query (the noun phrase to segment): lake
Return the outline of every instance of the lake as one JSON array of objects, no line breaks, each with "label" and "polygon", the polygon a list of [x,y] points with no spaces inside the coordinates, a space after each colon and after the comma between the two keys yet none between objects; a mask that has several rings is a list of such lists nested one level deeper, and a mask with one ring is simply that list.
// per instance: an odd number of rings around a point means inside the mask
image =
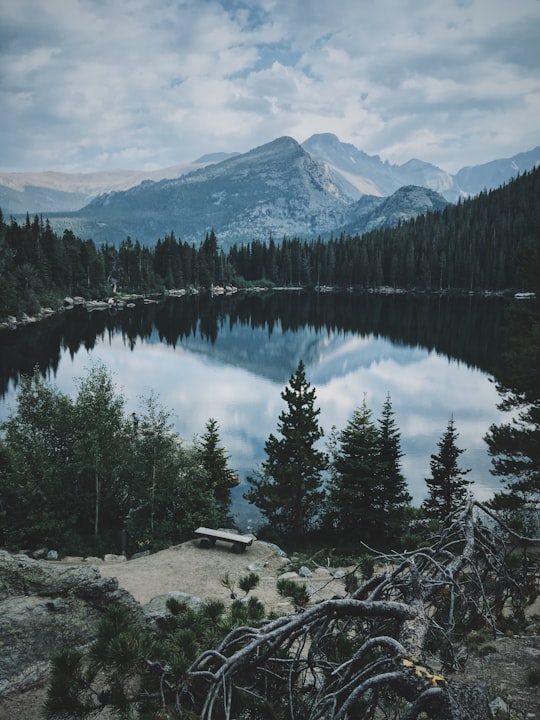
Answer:
[{"label": "lake", "polygon": [[92,364],[101,361],[112,371],[116,383],[127,399],[126,412],[139,410],[141,399],[155,392],[163,406],[171,411],[174,429],[188,442],[204,433],[207,420],[215,417],[231,466],[245,481],[234,491],[234,508],[243,529],[257,524],[257,513],[242,500],[246,477],[265,459],[264,444],[270,433],[276,433],[279,413],[287,407],[280,396],[301,359],[305,363],[307,380],[315,387],[320,422],[327,438],[333,426],[341,430],[364,399],[378,421],[386,395],[390,395],[402,443],[404,472],[415,504],[420,504],[427,493],[424,478],[429,475],[429,463],[450,418],[454,417],[461,447],[460,468],[470,468],[476,497],[486,500],[501,483],[489,474],[490,462],[483,438],[490,425],[507,418],[496,407],[499,397],[491,377],[501,353],[500,333],[505,301],[488,297],[391,294],[317,293],[313,291],[262,291],[225,296],[197,295],[170,298],[114,313],[75,309],[0,336],[0,420],[5,419],[13,406],[20,373],[30,373],[37,364],[44,375],[62,391],[74,395],[78,381]]}]

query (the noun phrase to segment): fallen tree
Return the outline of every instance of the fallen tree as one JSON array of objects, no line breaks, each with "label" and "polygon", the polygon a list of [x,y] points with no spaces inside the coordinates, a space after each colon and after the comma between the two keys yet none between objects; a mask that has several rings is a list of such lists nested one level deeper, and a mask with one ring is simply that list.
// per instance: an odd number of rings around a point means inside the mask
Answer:
[{"label": "fallen tree", "polygon": [[523,623],[525,606],[535,593],[527,552],[533,542],[515,534],[484,506],[469,499],[430,542],[418,550],[381,556],[376,559],[384,568],[347,596],[327,600],[310,607],[301,608],[293,615],[275,618],[257,627],[235,627],[216,648],[204,652],[192,665],[188,674],[201,702],[197,710],[204,720],[215,718],[286,718],[290,720],[349,720],[360,717],[364,719],[413,720],[426,717],[441,720],[489,720],[492,716],[485,691],[455,679],[465,667],[468,632],[488,628],[494,637],[510,625]]}]

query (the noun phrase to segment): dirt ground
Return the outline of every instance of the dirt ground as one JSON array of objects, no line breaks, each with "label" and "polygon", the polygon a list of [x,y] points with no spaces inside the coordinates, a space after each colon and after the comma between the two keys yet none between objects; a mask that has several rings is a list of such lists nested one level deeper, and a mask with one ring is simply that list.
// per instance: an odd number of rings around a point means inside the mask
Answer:
[{"label": "dirt ground", "polygon": [[[180,544],[155,554],[123,562],[97,565],[102,575],[111,575],[117,578],[119,585],[129,591],[142,606],[154,597],[172,591],[186,592],[203,600],[220,600],[227,604],[231,602],[230,591],[221,583],[226,574],[240,597],[243,593],[237,589],[238,580],[253,571],[260,577],[259,584],[252,593],[268,608],[281,608],[285,613],[292,606],[277,594],[276,581],[284,566],[284,559],[268,544],[256,540],[241,554],[232,553],[230,544],[218,541],[214,547],[206,549],[200,548],[197,541]],[[330,579],[328,572],[316,574],[317,582],[312,586],[326,597],[344,588],[341,583],[334,582],[323,591],[318,589],[326,585]]]},{"label": "dirt ground", "polygon": [[[230,589],[224,586],[223,579],[228,575],[229,583],[240,598],[243,594],[238,588],[238,580],[250,572],[255,572],[260,578],[259,584],[252,593],[268,608],[285,613],[293,610],[292,605],[277,594],[276,581],[283,571],[285,561],[272,546],[256,541],[242,554],[231,553],[229,544],[218,543],[211,549],[201,549],[196,542],[188,542],[154,554],[123,562],[95,563],[102,575],[116,577],[120,586],[129,591],[137,601],[143,605],[155,597],[171,591],[185,592],[205,600],[209,599],[222,600],[226,605],[232,602]],[[540,689],[530,685],[526,672],[535,668],[540,672],[540,635],[527,638],[502,638],[494,644],[496,650],[485,659],[473,658],[468,664],[466,676],[462,681],[485,684],[490,690],[490,695],[499,695],[507,704],[511,720],[540,720]],[[46,692],[45,688],[37,688],[13,699],[0,701],[0,720],[39,720]],[[314,601],[343,593],[343,584],[332,576],[326,567],[314,570],[312,577],[298,579],[306,583]]]}]

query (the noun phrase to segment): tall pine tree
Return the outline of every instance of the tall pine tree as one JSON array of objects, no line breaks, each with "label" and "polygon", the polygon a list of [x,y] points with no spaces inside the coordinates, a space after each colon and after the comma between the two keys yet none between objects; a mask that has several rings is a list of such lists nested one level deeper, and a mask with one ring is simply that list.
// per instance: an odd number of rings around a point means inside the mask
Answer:
[{"label": "tall pine tree", "polygon": [[381,494],[380,501],[383,520],[382,529],[388,543],[391,543],[399,538],[405,530],[406,512],[412,498],[408,490],[406,480],[402,472],[401,461],[403,454],[401,450],[401,438],[399,430],[396,425],[390,396],[388,395],[383,406],[382,414],[379,423],[379,471],[380,475],[379,486]]},{"label": "tall pine tree", "polygon": [[342,539],[348,543],[360,540],[370,541],[379,540],[382,520],[380,473],[380,434],[372,418],[372,413],[364,400],[362,406],[354,411],[346,426],[337,436],[337,441],[331,453],[331,477],[328,490],[328,512],[332,520],[333,529],[339,532]]},{"label": "tall pine tree", "polygon": [[220,444],[219,427],[216,419],[210,418],[206,425],[206,431],[197,447],[201,462],[208,475],[208,488],[215,498],[217,508],[220,518],[220,522],[231,524],[232,520],[230,515],[231,507],[231,489],[239,484],[240,478],[237,473],[228,467],[228,458],[225,450]]},{"label": "tall pine tree", "polygon": [[265,444],[267,460],[263,462],[261,472],[256,476],[247,478],[252,488],[245,494],[246,499],[258,506],[270,525],[283,532],[301,536],[312,528],[320,514],[323,495],[322,484],[322,473],[326,466],[326,454],[315,447],[324,434],[317,419],[321,409],[315,408],[316,391],[306,379],[304,363],[300,360],[295,374],[291,376],[289,384],[280,395],[287,404],[287,409],[280,414],[278,425],[279,438],[271,434]]},{"label": "tall pine tree", "polygon": [[461,469],[458,464],[458,458],[465,450],[458,448],[456,443],[458,436],[453,416],[449,421],[445,432],[438,443],[439,453],[431,455],[430,467],[431,471],[431,477],[425,479],[428,487],[428,496],[423,504],[428,515],[438,520],[443,521],[458,508],[467,496],[467,488],[472,483],[465,478],[470,469]]}]

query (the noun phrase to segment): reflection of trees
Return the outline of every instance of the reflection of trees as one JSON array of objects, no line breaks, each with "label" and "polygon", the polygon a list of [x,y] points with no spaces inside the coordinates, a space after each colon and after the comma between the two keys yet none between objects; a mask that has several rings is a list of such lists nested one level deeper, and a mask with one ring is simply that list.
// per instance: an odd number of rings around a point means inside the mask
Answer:
[{"label": "reflection of trees", "polygon": [[238,293],[232,296],[217,296],[201,295],[170,298],[158,304],[142,305],[113,314],[75,309],[44,321],[1,334],[2,350],[0,357],[0,394],[5,395],[10,381],[16,384],[19,373],[31,374],[37,363],[44,375],[51,371],[55,374],[62,351],[67,349],[72,357],[83,347],[90,351],[105,333],[121,335],[130,349],[134,350],[138,341],[150,339],[154,336],[174,347],[185,339],[199,337],[213,345],[221,332],[228,332],[238,326],[254,329],[265,329],[270,338],[277,322],[284,331],[295,331],[307,326],[312,330],[337,334],[346,332],[387,337],[395,344],[421,346],[491,372],[499,361],[499,331],[504,303],[500,299],[469,296],[409,295],[394,295],[338,293],[318,294],[314,292],[281,291],[254,294]]}]

